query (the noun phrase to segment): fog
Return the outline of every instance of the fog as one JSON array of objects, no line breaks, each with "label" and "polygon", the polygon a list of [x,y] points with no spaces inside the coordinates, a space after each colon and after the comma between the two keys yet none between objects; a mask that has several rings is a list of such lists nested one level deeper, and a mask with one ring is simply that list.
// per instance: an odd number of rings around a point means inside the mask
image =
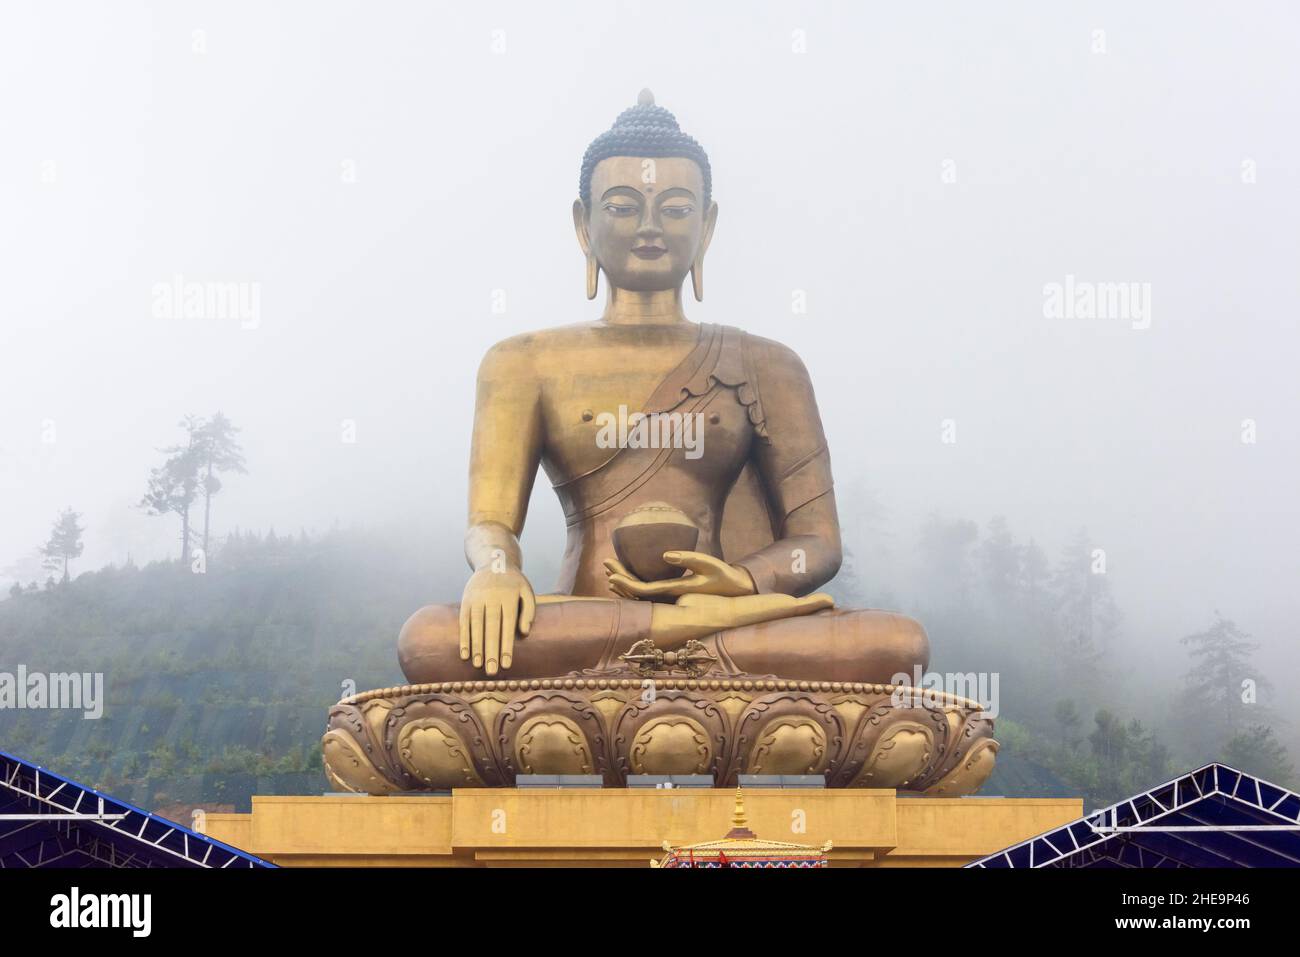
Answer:
[{"label": "fog", "polygon": [[[73,571],[176,555],[178,524],[137,508],[160,447],[180,441],[180,416],[224,411],[240,428],[249,474],[230,477],[214,505],[214,529],[324,530],[334,525],[403,529],[452,565],[460,559],[475,368],[491,343],[522,331],[598,317],[602,302],[588,302],[570,216],[583,150],[646,85],[710,154],[720,218],[707,263],[707,299],[687,306],[691,319],[735,325],[793,346],[810,369],[828,436],[848,543],[906,604],[917,530],[931,513],[986,523],[997,514],[1053,554],[1081,527],[1104,551],[1134,662],[1150,661],[1219,609],[1260,640],[1275,678],[1296,666],[1300,443],[1295,373],[1300,334],[1297,10],[1286,4],[936,5],[601,3],[9,4],[0,31],[0,253],[6,294],[0,307],[0,564],[23,581],[61,508],[84,514],[86,549]],[[257,289],[256,317],[190,317],[158,307],[159,287],[177,279]],[[1135,283],[1136,305],[1117,318],[1053,317],[1046,286]],[[561,547],[562,514],[540,476],[524,544],[529,569],[546,589]]]}]

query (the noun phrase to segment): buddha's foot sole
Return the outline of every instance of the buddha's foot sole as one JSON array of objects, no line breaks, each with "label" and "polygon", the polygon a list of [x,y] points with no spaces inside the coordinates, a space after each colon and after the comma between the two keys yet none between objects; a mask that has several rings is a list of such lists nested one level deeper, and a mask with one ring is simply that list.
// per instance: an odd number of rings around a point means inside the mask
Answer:
[{"label": "buddha's foot sole", "polygon": [[882,684],[804,681],[765,677],[692,678],[646,677],[632,672],[535,680],[483,680],[400,686],[359,693],[332,706],[322,744],[327,777],[339,789],[374,794],[513,785],[517,774],[601,774],[607,787],[625,786],[628,774],[708,774],[718,786],[735,786],[739,774],[824,774],[828,787],[899,788],[941,797],[974,793],[993,770],[998,744],[993,738],[993,721],[976,702],[939,692]]}]

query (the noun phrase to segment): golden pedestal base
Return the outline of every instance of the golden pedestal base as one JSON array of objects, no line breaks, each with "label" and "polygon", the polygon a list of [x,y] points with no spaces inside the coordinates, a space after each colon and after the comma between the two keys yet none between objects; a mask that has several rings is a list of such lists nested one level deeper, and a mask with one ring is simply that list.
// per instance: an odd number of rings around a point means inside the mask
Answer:
[{"label": "golden pedestal base", "polygon": [[[648,866],[651,859],[662,857],[664,841],[676,846],[716,839],[726,831],[734,810],[735,791],[724,789],[491,789],[458,789],[449,796],[389,796],[253,797],[251,814],[206,814],[204,831],[212,836],[284,866]],[[749,827],[765,838],[818,846],[831,840],[830,866],[959,866],[1083,816],[1081,799],[935,798],[899,797],[895,791],[874,789],[784,790],[744,789]]]},{"label": "golden pedestal base", "polygon": [[828,788],[902,788],[932,796],[973,794],[992,770],[998,745],[992,736],[993,723],[977,703],[950,695],[884,685],[799,681],[743,675],[724,678],[647,678],[624,672],[539,680],[450,682],[382,689],[356,695],[332,707],[322,745],[327,775],[337,789],[377,795],[458,788],[509,787],[519,774],[581,774],[602,776],[607,787],[623,787],[629,774],[710,774],[719,787],[735,786],[739,774],[824,774]]}]

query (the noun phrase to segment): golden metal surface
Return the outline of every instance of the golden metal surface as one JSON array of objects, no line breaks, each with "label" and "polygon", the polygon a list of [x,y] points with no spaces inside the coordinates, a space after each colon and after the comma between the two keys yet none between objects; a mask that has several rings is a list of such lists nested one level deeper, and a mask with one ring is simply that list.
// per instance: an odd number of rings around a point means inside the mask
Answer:
[{"label": "golden metal surface", "polygon": [[518,774],[596,774],[608,788],[625,786],[629,774],[706,774],[720,786],[734,785],[740,774],[823,774],[829,788],[898,788],[941,797],[974,793],[992,770],[997,748],[990,721],[978,703],[950,695],[921,696],[891,685],[735,677],[644,676],[636,672],[617,671],[552,679],[451,681],[376,690],[348,698],[331,708],[324,749],[333,784],[338,789],[373,794],[513,784]]},{"label": "golden metal surface", "polygon": [[[663,847],[716,840],[734,810],[734,792],[724,789],[458,789],[445,796],[253,796],[250,814],[206,814],[205,833],[283,866],[616,866],[644,868],[649,858],[663,854]],[[762,837],[817,846],[834,840],[828,854],[832,867],[959,866],[1083,816],[1081,799],[977,798],[897,798],[892,790],[795,790],[745,789],[746,825]]]},{"label": "golden metal surface", "polygon": [[819,846],[761,839],[748,826],[742,790],[737,786],[731,828],[722,839],[675,847],[666,841],[663,846],[666,856],[649,860],[651,867],[770,866],[779,862],[781,866],[828,866],[827,855],[834,845],[829,839]]}]

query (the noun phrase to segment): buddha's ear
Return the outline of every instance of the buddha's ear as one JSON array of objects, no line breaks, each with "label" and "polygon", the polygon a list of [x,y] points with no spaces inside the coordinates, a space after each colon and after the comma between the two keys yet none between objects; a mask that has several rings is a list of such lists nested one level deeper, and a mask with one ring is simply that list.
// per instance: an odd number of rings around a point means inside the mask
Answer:
[{"label": "buddha's ear", "polygon": [[574,201],[572,209],[575,230],[579,244],[584,256],[591,256],[591,248],[585,203],[579,198]]},{"label": "buddha's ear", "polygon": [[697,258],[702,259],[708,248],[711,242],[718,215],[719,209],[718,205],[716,201],[712,201],[708,210],[705,215],[703,233],[700,250]]},{"label": "buddha's ear", "polygon": [[704,217],[702,236],[699,249],[691,268],[692,286],[696,301],[703,301],[704,285],[704,276],[703,265],[705,255],[711,242],[718,215],[718,205],[715,200],[710,206]]},{"label": "buddha's ear", "polygon": [[591,245],[586,205],[580,197],[574,201],[572,210],[576,235],[581,249],[586,259],[586,295],[589,300],[596,298],[598,288],[599,266]]}]

